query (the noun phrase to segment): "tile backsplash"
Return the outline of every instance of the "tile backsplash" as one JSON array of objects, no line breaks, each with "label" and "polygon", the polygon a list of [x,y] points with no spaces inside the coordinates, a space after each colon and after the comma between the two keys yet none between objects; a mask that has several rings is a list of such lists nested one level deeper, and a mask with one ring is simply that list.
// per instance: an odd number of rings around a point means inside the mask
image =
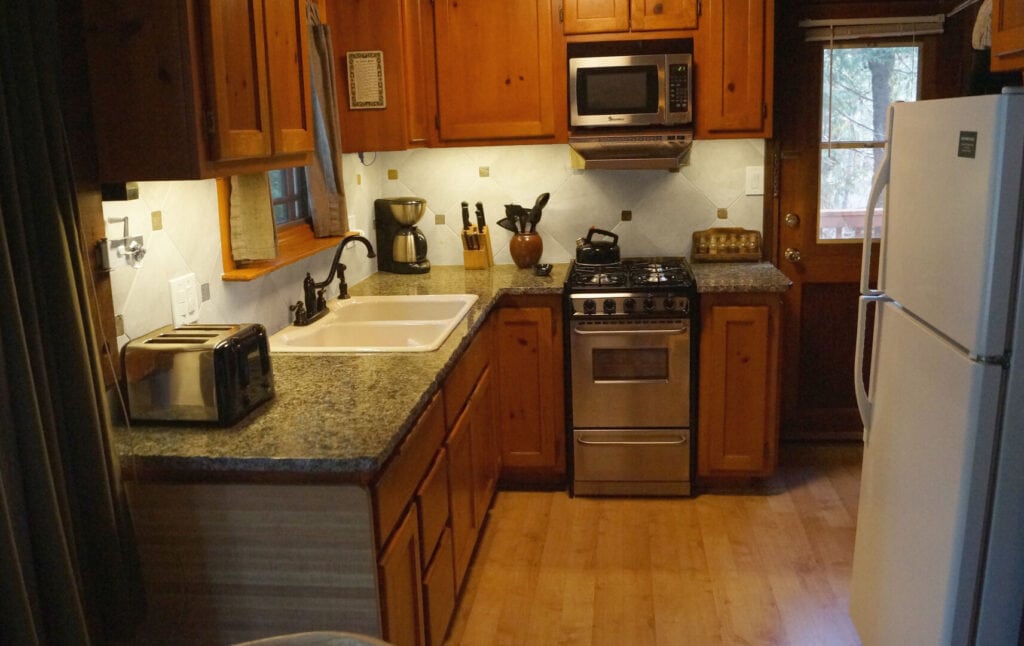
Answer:
[{"label": "tile backsplash", "polygon": [[[460,202],[483,202],[490,226],[496,264],[512,264],[507,245],[512,234],[495,225],[509,202],[531,207],[539,193],[552,194],[537,230],[544,242],[543,262],[565,262],[572,258],[576,241],[591,225],[618,233],[623,255],[689,255],[692,231],[717,226],[739,226],[760,231],[762,226],[762,197],[745,195],[746,168],[763,166],[763,140],[695,141],[688,164],[677,173],[658,171],[573,171],[567,145],[449,148],[344,156],[343,167],[351,229],[362,229],[373,241],[373,200],[379,197],[416,196],[427,199],[427,213],[419,224],[428,241],[428,257],[434,265],[462,265]],[[214,179],[182,182],[139,182],[139,200],[103,203],[108,239],[123,237],[122,218],[128,217],[131,236],[143,235],[146,254],[139,265],[115,268],[111,273],[114,311],[123,317],[124,329],[119,344],[171,322],[170,279],[192,272],[209,288],[209,299],[200,304],[200,322],[260,322],[272,333],[289,324],[288,306],[302,297],[302,278],[308,270],[319,280],[325,276],[334,250],[326,251],[250,282],[221,282],[222,265],[216,185]],[[350,286],[375,272],[375,262],[366,258],[363,247],[354,244],[342,253]],[[727,219],[716,216],[719,208],[727,209]],[[622,211],[631,211],[631,219],[623,222]]]}]

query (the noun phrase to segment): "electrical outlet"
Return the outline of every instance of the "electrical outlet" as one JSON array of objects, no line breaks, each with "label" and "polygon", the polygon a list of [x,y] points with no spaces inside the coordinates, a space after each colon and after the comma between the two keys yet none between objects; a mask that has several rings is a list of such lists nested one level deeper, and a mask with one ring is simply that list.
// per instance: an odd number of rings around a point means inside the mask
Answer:
[{"label": "electrical outlet", "polygon": [[195,274],[191,273],[169,280],[171,297],[172,323],[176,327],[189,323],[197,322],[199,317],[199,285]]},{"label": "electrical outlet", "polygon": [[201,301],[205,302],[209,301],[211,297],[210,290],[210,283],[202,283],[200,286],[201,297]]},{"label": "electrical outlet", "polygon": [[162,222],[162,211],[151,211],[151,227],[153,231],[157,231],[163,229]]},{"label": "electrical outlet", "polygon": [[748,166],[746,169],[745,195],[763,195],[764,191],[764,169],[760,166]]}]

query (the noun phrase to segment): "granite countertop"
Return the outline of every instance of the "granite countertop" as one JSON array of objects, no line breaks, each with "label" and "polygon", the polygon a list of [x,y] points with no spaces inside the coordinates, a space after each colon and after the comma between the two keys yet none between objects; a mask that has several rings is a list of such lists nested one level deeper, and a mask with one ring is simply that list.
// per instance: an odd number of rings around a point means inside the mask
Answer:
[{"label": "granite countertop", "polygon": [[375,274],[349,289],[352,295],[471,293],[479,300],[437,351],[420,353],[272,354],[276,397],[232,427],[136,425],[116,427],[115,440],[123,471],[128,479],[214,477],[216,473],[232,478],[287,476],[299,474],[306,479],[364,482],[371,478],[408,432],[466,348],[501,294],[561,294],[568,264],[558,264],[547,278],[511,265],[498,265],[486,270],[466,270],[460,266],[440,266],[423,275]]},{"label": "granite countertop", "polygon": [[[511,265],[500,265],[484,270],[466,270],[460,266],[435,266],[425,275],[375,274],[349,289],[352,296],[369,295],[468,293],[478,295],[478,301],[437,351],[421,353],[360,353],[324,354],[273,353],[272,358],[277,396],[232,427],[189,425],[123,425],[116,427],[115,442],[127,479],[257,479],[264,482],[278,476],[286,480],[368,482],[410,430],[468,345],[491,309],[502,294],[561,294],[569,265],[557,264],[549,277],[540,277]],[[792,283],[769,262],[753,263],[696,263],[692,265],[699,292],[783,292]]]},{"label": "granite countertop", "polygon": [[793,283],[778,269],[769,262],[763,261],[754,263],[744,262],[691,263],[691,267],[700,293],[747,292],[786,292]]}]

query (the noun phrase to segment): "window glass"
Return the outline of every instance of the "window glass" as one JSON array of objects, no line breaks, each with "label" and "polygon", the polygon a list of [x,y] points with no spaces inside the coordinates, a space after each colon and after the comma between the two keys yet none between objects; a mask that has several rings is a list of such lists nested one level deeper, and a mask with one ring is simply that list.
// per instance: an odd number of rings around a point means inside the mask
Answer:
[{"label": "window glass", "polygon": [[[884,155],[887,106],[893,101],[913,101],[917,99],[919,83],[918,64],[920,50],[918,46],[855,46],[823,49],[823,83],[821,117],[818,238],[822,241],[861,240],[864,235],[864,215],[873,177]],[[871,237],[880,237],[883,196],[876,207]]]},{"label": "window glass", "polygon": [[269,176],[275,224],[279,227],[309,220],[305,172],[304,168],[289,168],[281,170],[269,171]]}]

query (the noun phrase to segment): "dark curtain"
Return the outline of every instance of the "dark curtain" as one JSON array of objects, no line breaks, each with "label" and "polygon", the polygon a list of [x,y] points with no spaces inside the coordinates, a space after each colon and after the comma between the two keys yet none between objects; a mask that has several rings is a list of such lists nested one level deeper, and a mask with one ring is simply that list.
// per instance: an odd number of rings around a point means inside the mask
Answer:
[{"label": "dark curtain", "polygon": [[60,57],[54,0],[4,1],[0,6],[0,321],[0,642],[7,644],[83,644],[107,642],[124,636],[136,620],[142,597],[128,514],[112,449],[110,425],[88,297],[90,278],[79,245],[75,192],[60,109],[58,72]]}]

